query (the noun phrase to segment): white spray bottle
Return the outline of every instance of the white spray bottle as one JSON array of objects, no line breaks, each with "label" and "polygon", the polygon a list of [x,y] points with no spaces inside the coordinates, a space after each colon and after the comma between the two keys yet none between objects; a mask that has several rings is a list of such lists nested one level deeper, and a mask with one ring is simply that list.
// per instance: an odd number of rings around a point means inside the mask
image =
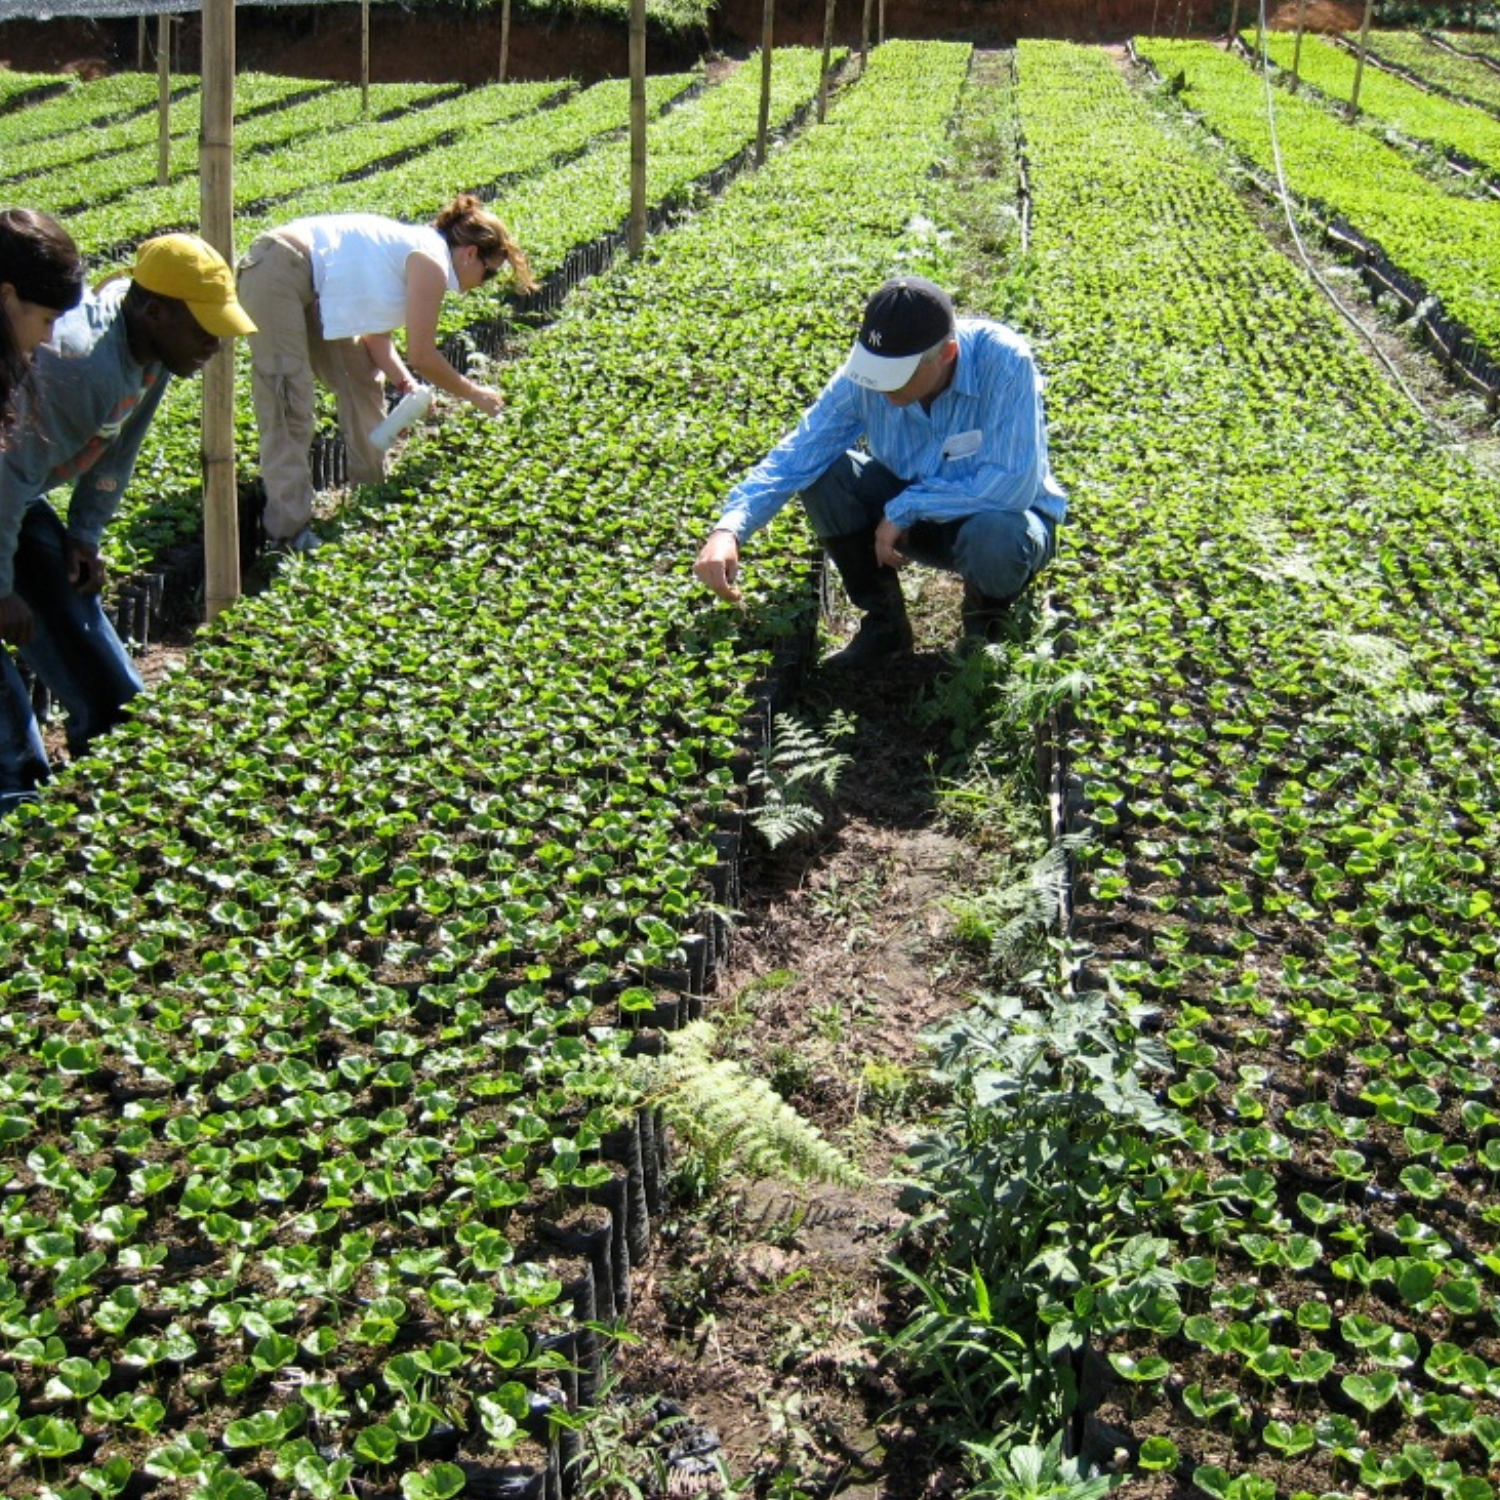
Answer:
[{"label": "white spray bottle", "polygon": [[431,387],[419,385],[403,397],[369,434],[371,443],[381,448],[388,448],[403,431],[427,412],[433,400],[433,391]]}]

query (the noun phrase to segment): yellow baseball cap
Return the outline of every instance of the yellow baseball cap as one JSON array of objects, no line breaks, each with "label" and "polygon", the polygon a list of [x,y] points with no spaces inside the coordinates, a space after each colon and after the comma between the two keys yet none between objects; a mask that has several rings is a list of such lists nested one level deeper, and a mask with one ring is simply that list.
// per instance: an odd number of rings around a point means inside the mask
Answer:
[{"label": "yellow baseball cap", "polygon": [[219,337],[255,334],[258,330],[237,300],[235,279],[231,267],[214,248],[198,236],[176,233],[152,238],[138,246],[135,264],[130,273],[134,281],[147,291],[184,302],[204,331]]}]

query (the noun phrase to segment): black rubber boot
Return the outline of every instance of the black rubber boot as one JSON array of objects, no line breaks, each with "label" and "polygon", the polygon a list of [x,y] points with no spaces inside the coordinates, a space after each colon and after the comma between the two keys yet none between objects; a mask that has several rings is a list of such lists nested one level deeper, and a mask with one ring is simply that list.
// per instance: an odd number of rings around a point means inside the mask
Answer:
[{"label": "black rubber boot", "polygon": [[865,614],[859,630],[848,645],[827,659],[827,665],[849,668],[865,668],[912,649],[913,637],[897,572],[878,563],[874,548],[874,530],[870,530],[823,539],[823,546],[837,568],[851,602]]},{"label": "black rubber boot", "polygon": [[1007,596],[993,596],[985,594],[970,582],[965,581],[961,611],[963,639],[989,641],[997,639],[1004,621],[1009,617],[1012,607],[1019,598],[1019,593]]}]

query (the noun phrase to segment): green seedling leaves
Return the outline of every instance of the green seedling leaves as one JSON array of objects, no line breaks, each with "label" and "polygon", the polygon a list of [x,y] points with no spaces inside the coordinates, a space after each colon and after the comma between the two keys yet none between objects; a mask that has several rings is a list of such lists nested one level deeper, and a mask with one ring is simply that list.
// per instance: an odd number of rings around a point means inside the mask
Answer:
[{"label": "green seedling leaves", "polygon": [[1398,1379],[1393,1372],[1381,1372],[1369,1376],[1354,1374],[1343,1377],[1341,1387],[1345,1394],[1372,1415],[1386,1405],[1396,1394]]},{"label": "green seedling leaves", "polygon": [[1273,1419],[1262,1431],[1261,1436],[1266,1445],[1288,1458],[1294,1458],[1311,1451],[1317,1445],[1317,1438],[1312,1426],[1304,1421],[1292,1424]]},{"label": "green seedling leaves", "polygon": [[1144,1471],[1167,1471],[1175,1469],[1180,1461],[1180,1452],[1175,1442],[1168,1438],[1154,1435],[1147,1438],[1142,1442],[1138,1458],[1139,1465]]},{"label": "green seedling leaves", "polygon": [[1209,1422],[1222,1415],[1235,1415],[1242,1407],[1241,1397],[1234,1390],[1205,1391],[1201,1384],[1194,1383],[1184,1387],[1183,1402],[1187,1410],[1200,1421]]},{"label": "green seedling leaves", "polygon": [[1171,1364],[1160,1355],[1149,1354],[1137,1358],[1125,1353],[1112,1353],[1109,1357],[1110,1365],[1121,1378],[1135,1384],[1153,1384],[1164,1380],[1171,1372]]},{"label": "green seedling leaves", "polygon": [[423,1472],[411,1472],[402,1476],[401,1487],[405,1500],[450,1500],[461,1493],[466,1485],[466,1477],[462,1469],[453,1464],[441,1463]]},{"label": "green seedling leaves", "polygon": [[83,1445],[83,1435],[72,1421],[57,1416],[35,1416],[20,1421],[15,1429],[14,1435],[22,1450],[30,1457],[40,1462],[62,1459],[77,1451]]},{"label": "green seedling leaves", "polygon": [[389,1425],[377,1423],[363,1429],[353,1440],[353,1452],[361,1462],[380,1468],[390,1465],[396,1458],[400,1440],[398,1435]]},{"label": "green seedling leaves", "polygon": [[265,1409],[250,1416],[229,1423],[225,1428],[224,1441],[230,1448],[261,1448],[278,1446],[294,1433],[300,1431],[306,1420],[306,1409],[297,1403],[278,1409]]}]

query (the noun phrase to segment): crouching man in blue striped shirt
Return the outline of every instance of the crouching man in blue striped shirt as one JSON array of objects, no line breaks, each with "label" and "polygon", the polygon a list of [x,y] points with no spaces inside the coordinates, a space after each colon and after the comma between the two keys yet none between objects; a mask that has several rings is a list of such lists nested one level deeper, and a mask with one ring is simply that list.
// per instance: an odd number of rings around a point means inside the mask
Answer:
[{"label": "crouching man in blue striped shirt", "polygon": [[866,667],[911,648],[912,635],[897,570],[912,561],[958,573],[964,581],[963,625],[967,634],[986,635],[1055,552],[1055,530],[1066,514],[1066,497],[1050,472],[1040,380],[1027,342],[1001,323],[955,318],[950,295],[929,280],[907,275],[887,282],[870,298],[853,352],[794,429],[735,487],[694,565],[695,576],[722,598],[737,601],[740,546],[797,494],[863,621],[855,638],[829,661],[848,667]]}]

